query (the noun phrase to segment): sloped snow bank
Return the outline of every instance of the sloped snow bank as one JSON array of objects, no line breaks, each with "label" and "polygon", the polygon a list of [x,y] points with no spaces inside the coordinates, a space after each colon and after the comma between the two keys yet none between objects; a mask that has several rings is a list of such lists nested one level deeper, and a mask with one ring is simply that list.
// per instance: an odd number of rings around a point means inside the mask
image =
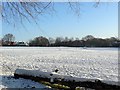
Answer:
[{"label": "sloped snow bank", "polygon": [[54,72],[45,72],[38,70],[32,70],[20,69],[16,69],[15,74],[22,75],[26,75],[35,77],[39,77],[48,78],[57,79],[55,78],[59,79],[63,79],[67,81],[73,81],[74,80],[78,82],[79,81],[90,81],[94,82],[95,80],[94,79],[90,79],[82,78],[74,77],[66,75],[61,75]]},{"label": "sloped snow bank", "polygon": [[[64,81],[69,81],[82,82],[86,81],[95,82],[98,80],[94,79],[88,79],[84,78],[74,77],[66,75],[61,75],[54,72],[45,72],[38,70],[30,70],[20,69],[16,69],[15,72],[15,74],[19,75],[23,75],[36,77],[40,77],[52,79],[54,80],[55,79],[62,79],[60,80],[64,79]],[[119,86],[118,82],[112,81],[107,81],[101,80],[101,82],[112,85],[116,85]]]}]

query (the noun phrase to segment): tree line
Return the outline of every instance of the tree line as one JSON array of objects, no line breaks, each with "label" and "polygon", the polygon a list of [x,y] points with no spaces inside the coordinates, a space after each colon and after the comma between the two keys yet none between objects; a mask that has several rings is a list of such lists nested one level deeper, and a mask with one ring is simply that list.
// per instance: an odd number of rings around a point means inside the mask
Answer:
[{"label": "tree line", "polygon": [[46,47],[44,46],[49,47],[47,46],[52,47],[64,46],[67,47],[120,47],[120,40],[117,38],[113,37],[102,39],[104,38],[97,38],[91,35],[88,35],[82,38],[83,39],[76,38],[72,38],[64,37],[66,38],[60,37],[58,37],[54,39],[55,38],[47,38],[42,36],[36,37],[28,42],[27,43],[25,42],[15,42],[15,36],[12,34],[6,34],[0,41],[2,46],[41,46]]}]

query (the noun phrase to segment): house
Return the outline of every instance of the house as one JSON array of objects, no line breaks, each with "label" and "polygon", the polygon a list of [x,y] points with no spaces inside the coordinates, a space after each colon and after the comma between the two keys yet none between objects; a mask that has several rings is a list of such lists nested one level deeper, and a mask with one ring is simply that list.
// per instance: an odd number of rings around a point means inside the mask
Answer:
[{"label": "house", "polygon": [[16,45],[17,46],[28,46],[28,44],[22,41],[21,42],[17,42]]}]

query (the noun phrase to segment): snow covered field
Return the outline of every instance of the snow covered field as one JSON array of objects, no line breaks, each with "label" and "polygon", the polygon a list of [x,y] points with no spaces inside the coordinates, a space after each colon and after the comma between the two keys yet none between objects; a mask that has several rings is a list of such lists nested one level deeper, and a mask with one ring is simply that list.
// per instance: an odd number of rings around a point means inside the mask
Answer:
[{"label": "snow covered field", "polygon": [[[23,88],[29,86],[30,87],[34,86],[35,87],[39,87],[43,88],[46,86],[42,85],[39,85],[39,84],[29,80],[19,79],[17,80],[13,78],[9,78],[10,76],[12,77],[14,72],[17,68],[38,70],[43,71],[53,72],[56,69],[60,70],[58,72],[58,73],[64,75],[68,75],[83,78],[94,79],[98,79],[108,81],[118,81],[118,49],[116,48],[85,48],[87,49],[81,48],[61,47],[1,47],[0,50],[0,71],[0,79],[2,79],[3,83],[0,84],[0,88],[3,87],[9,87]],[[18,85],[15,86],[11,86],[14,85],[10,83],[14,83]]]}]

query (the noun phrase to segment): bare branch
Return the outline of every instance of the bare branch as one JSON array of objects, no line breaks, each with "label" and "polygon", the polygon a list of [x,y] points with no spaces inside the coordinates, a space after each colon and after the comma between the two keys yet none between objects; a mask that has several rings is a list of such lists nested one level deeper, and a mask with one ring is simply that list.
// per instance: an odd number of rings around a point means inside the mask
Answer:
[{"label": "bare branch", "polygon": [[[33,21],[37,23],[37,16],[42,15],[48,13],[49,15],[52,11],[51,12],[51,7],[53,11],[54,10],[52,5],[54,5],[54,2],[24,2],[21,0],[18,1],[20,2],[2,2],[2,9],[1,16],[3,20],[8,22],[10,23],[14,23],[17,19],[18,23],[20,20],[20,24],[23,20],[24,19],[26,19],[28,22]],[[70,2],[69,0],[68,4],[70,8],[75,14],[79,16],[80,14],[80,2]],[[96,6],[94,7],[97,7],[100,1],[101,0],[97,0],[99,1],[95,4]],[[28,0],[30,1],[32,0]]]},{"label": "bare branch", "polygon": [[[45,12],[48,10],[46,9],[50,9],[48,7],[50,6],[52,2],[46,2],[48,3],[40,2],[3,2],[2,5],[2,10],[1,15],[3,20],[9,22],[14,23],[12,22],[19,19],[21,22],[23,18],[24,19],[25,18],[29,23],[32,19],[33,20],[37,23],[36,19],[35,21],[36,16],[40,15]],[[19,14],[19,18],[18,16]],[[12,19],[14,20],[11,20]]]}]

